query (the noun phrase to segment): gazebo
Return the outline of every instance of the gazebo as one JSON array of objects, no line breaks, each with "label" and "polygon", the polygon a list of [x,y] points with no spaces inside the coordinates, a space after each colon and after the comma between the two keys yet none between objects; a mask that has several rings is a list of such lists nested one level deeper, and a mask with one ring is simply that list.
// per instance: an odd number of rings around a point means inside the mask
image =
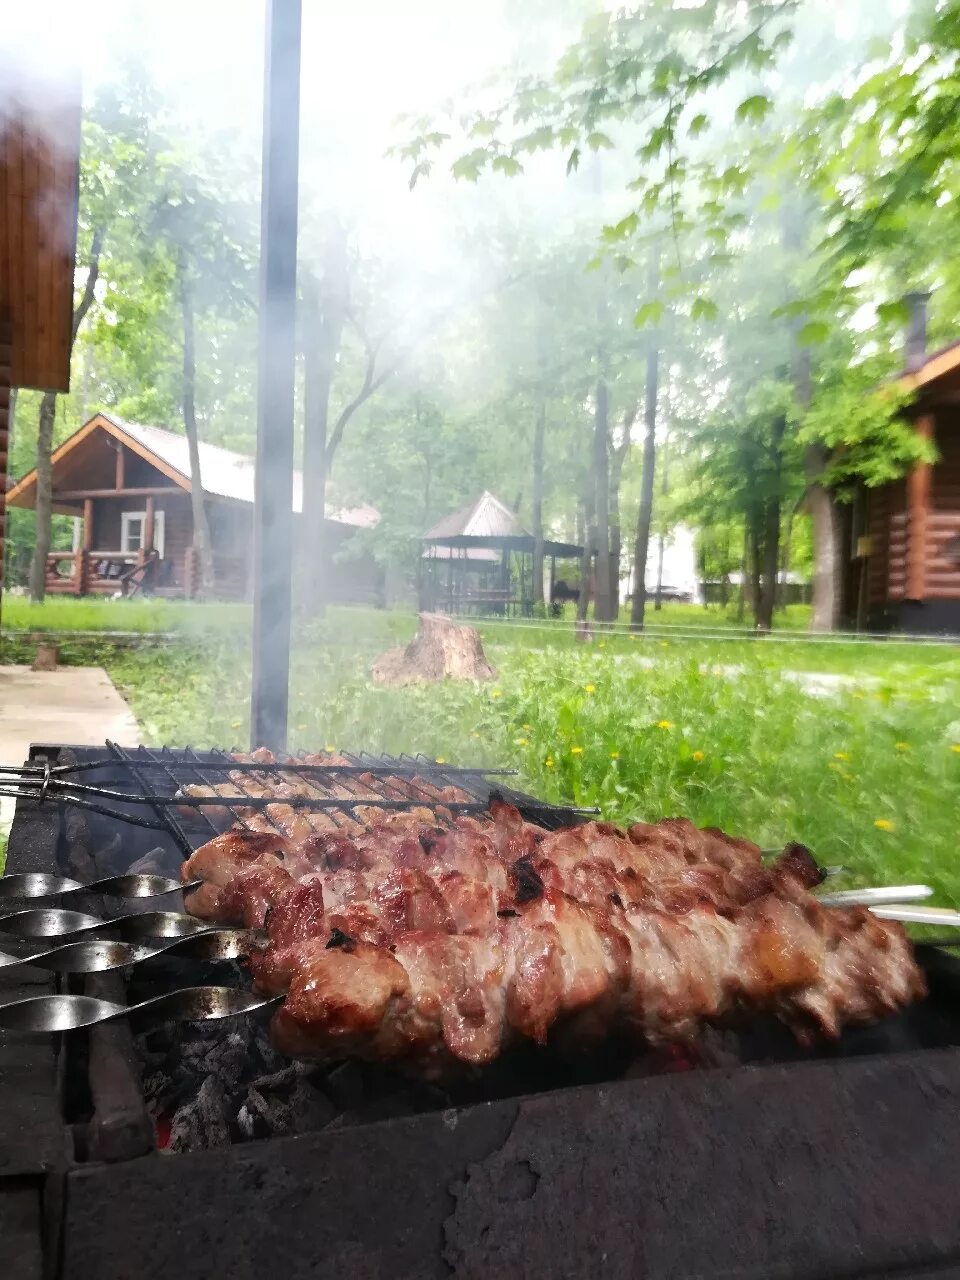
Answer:
[{"label": "gazebo", "polygon": [[[477,498],[440,520],[423,535],[424,550],[421,558],[420,605],[423,610],[468,613],[531,614],[534,596],[535,537],[500,499],[485,489]],[[544,538],[542,559],[549,562],[549,587],[545,595],[550,603],[571,597],[556,577],[556,560],[581,558],[582,546]]]}]

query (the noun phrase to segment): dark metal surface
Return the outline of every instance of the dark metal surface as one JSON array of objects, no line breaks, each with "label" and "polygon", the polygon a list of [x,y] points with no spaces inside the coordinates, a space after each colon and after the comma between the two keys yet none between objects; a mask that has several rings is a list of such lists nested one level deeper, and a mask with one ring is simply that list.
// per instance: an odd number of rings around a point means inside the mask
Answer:
[{"label": "dark metal surface", "polygon": [[299,145],[301,0],[267,0],[262,165],[260,290],[257,432],[254,521],[253,662],[251,697],[251,745],[284,749],[287,735],[291,590],[293,562],[293,478],[296,282]]},{"label": "dark metal surface", "polygon": [[136,1160],[120,1168],[75,1170],[69,1177],[70,1214],[64,1238],[63,1280],[204,1278],[212,1267],[232,1280],[260,1280],[265,1273],[292,1280],[339,1275],[361,1278],[438,1277],[617,1278],[728,1277],[775,1280],[922,1274],[927,1267],[960,1267],[960,1184],[953,1174],[960,1135],[960,1060],[952,1051],[797,1066],[698,1073],[582,1089],[194,1155]]}]

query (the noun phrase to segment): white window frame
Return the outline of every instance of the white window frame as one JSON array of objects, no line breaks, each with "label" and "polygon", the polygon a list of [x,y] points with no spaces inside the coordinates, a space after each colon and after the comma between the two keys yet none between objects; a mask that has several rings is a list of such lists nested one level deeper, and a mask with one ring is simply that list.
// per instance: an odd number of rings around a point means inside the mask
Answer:
[{"label": "white window frame", "polygon": [[[121,551],[126,554],[135,554],[143,543],[146,521],[146,510],[126,511],[121,514]],[[164,556],[165,544],[165,514],[164,509],[155,510],[154,521],[154,545],[162,560]],[[135,521],[140,521],[140,546],[131,548],[129,544],[130,539],[131,525]]]}]

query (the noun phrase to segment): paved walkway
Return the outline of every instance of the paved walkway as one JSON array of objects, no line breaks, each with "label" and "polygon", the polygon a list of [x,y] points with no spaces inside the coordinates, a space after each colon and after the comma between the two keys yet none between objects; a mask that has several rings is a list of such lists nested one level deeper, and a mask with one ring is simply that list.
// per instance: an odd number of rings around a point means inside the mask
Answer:
[{"label": "paved walkway", "polygon": [[[109,738],[125,745],[137,745],[140,741],[140,729],[130,710],[102,668],[96,667],[65,667],[53,672],[35,672],[25,666],[0,666],[0,764],[19,765],[28,757],[30,743],[71,743],[83,745],[101,744]],[[0,835],[6,834],[12,821],[15,801],[0,798]]]}]

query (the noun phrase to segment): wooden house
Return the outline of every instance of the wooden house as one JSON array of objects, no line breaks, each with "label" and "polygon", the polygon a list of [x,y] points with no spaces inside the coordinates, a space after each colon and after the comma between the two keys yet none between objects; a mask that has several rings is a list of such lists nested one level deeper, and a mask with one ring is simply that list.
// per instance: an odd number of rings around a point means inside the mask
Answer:
[{"label": "wooden house", "polygon": [[[159,595],[184,598],[195,596],[199,584],[193,538],[191,465],[186,437],[158,427],[126,422],[114,416],[99,412],[53,452],[53,511],[76,518],[74,549],[48,555],[46,592],[75,595],[128,593],[131,585],[143,580],[145,588]],[[199,446],[201,483],[211,538],[216,597],[224,599],[244,599],[252,587],[254,459],[202,441]],[[359,530],[375,527],[380,516],[370,505],[347,510],[328,510],[326,539],[328,598],[335,601],[381,603],[383,586],[381,570],[367,553],[350,554],[350,541]],[[37,473],[31,470],[6,495],[10,506],[34,507]],[[302,476],[294,472],[294,512],[302,507]],[[150,575],[136,572],[150,561]]]},{"label": "wooden house", "polygon": [[912,633],[960,633],[960,340],[932,353],[926,353],[926,295],[916,293],[907,299],[912,311],[901,384],[913,394],[906,412],[920,435],[935,445],[938,460],[917,465],[909,475],[884,486],[862,490],[842,512],[846,570],[842,587],[842,615],[845,626]]},{"label": "wooden house", "polygon": [[5,516],[11,397],[13,388],[68,391],[72,337],[73,280],[77,229],[81,98],[79,78],[60,77],[55,87],[27,83],[8,50],[0,49],[0,92],[4,98],[0,118],[0,590],[3,584]]}]

